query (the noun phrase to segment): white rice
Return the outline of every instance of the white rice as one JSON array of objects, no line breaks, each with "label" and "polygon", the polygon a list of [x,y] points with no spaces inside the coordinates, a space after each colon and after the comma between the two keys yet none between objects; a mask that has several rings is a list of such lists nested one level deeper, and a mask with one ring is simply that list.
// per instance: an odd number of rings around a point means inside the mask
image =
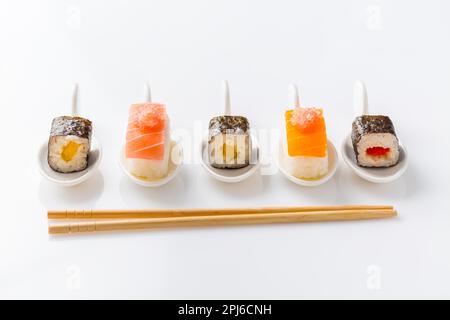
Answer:
[{"label": "white rice", "polygon": [[[399,159],[399,147],[397,138],[393,134],[387,133],[375,133],[363,135],[357,146],[358,157],[358,161],[359,165],[366,167],[387,167],[395,165]],[[367,154],[366,150],[374,147],[378,147],[389,148],[390,150],[387,154],[380,156],[373,156]]]},{"label": "white rice", "polygon": [[[54,136],[50,138],[48,158],[48,162],[51,168],[56,171],[64,173],[76,172],[84,170],[87,166],[88,162],[88,155],[90,147],[89,140],[85,138],[83,138],[73,135],[66,136]],[[63,159],[61,155],[63,151],[65,146],[72,141],[80,145],[78,148],[76,153],[71,160],[67,162]]]},{"label": "white rice", "polygon": [[328,173],[328,154],[324,157],[314,157],[296,156],[292,157],[288,155],[287,142],[285,138],[283,146],[285,155],[284,160],[284,165],[287,171],[292,175],[298,178],[303,179],[318,179],[324,176]]},{"label": "white rice", "polygon": [[125,161],[125,165],[128,171],[135,176],[142,179],[149,180],[155,180],[160,179],[166,176],[168,171],[168,152],[165,151],[165,155],[163,160],[149,160],[143,159],[127,158]]}]

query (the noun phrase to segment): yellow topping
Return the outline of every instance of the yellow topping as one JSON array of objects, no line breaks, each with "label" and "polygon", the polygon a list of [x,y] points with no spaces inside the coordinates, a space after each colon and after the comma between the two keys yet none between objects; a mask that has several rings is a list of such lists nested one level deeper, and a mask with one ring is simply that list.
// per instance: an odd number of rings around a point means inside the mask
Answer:
[{"label": "yellow topping", "polygon": [[226,162],[232,161],[236,159],[238,155],[237,146],[236,144],[231,145],[224,143],[222,148],[223,154],[223,160],[224,158]]},{"label": "yellow topping", "polygon": [[71,141],[69,143],[64,146],[62,151],[61,154],[61,158],[66,162],[70,162],[76,154],[80,146],[81,145],[75,142]]}]

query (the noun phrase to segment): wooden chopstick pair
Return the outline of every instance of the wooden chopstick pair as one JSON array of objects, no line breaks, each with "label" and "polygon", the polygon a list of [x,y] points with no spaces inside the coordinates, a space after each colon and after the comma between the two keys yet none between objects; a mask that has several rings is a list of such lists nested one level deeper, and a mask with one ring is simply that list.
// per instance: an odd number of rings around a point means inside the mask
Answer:
[{"label": "wooden chopstick pair", "polygon": [[383,206],[354,205],[350,206],[289,207],[242,208],[226,209],[176,209],[154,210],[100,210],[62,211],[48,211],[48,220],[100,220],[96,221],[72,222],[49,226],[49,234],[67,234],[106,231],[123,231],[162,228],[169,228],[234,225],[311,222],[326,221],[335,221],[358,220],[389,218],[397,216],[397,212],[393,206]]}]

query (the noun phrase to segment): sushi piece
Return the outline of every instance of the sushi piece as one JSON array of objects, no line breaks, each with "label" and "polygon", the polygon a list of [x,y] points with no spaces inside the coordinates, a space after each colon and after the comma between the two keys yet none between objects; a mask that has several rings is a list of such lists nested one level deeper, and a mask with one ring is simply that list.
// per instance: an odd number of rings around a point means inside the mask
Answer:
[{"label": "sushi piece", "polygon": [[388,167],[395,166],[399,160],[399,144],[392,121],[389,117],[377,115],[363,115],[355,119],[352,126],[352,142],[357,162],[361,167]]},{"label": "sushi piece", "polygon": [[209,125],[208,149],[209,161],[212,167],[223,169],[236,169],[245,167],[250,164],[252,145],[249,131],[250,127],[247,118],[240,116],[230,116],[226,115],[212,118]]},{"label": "sushi piece", "polygon": [[87,168],[88,164],[88,157],[90,149],[92,129],[92,124],[90,120],[84,118],[73,116],[63,116],[55,118],[52,122],[50,136],[48,144],[48,163],[51,169],[57,172],[66,173],[78,172]]},{"label": "sushi piece", "polygon": [[131,105],[129,112],[129,121],[126,135],[125,158],[125,166],[130,173],[139,178],[147,180],[153,180],[162,178],[167,175],[169,168],[170,134],[169,119],[167,114],[165,105],[156,103],[141,103]]},{"label": "sushi piece", "polygon": [[328,173],[328,164],[327,141],[326,127],[322,109],[297,107],[296,109],[286,111],[285,116],[285,127],[286,131],[284,140],[285,158],[285,165],[288,172],[292,175],[300,179],[313,180],[321,178]]}]

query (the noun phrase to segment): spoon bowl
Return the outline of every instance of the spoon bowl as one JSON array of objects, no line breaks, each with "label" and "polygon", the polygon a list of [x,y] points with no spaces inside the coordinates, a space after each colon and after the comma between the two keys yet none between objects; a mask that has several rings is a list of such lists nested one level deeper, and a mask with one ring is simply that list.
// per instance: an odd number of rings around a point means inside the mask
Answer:
[{"label": "spoon bowl", "polygon": [[[85,181],[93,175],[97,169],[102,159],[102,149],[98,140],[92,134],[91,141],[91,145],[88,157],[88,163],[86,169],[78,172],[68,173],[62,173],[54,171],[48,164],[48,140],[44,141],[38,151],[38,167],[42,176],[49,181],[58,185],[68,187],[77,185]],[[79,91],[78,84],[75,83],[72,90],[71,114],[74,116],[78,116],[78,101]]]},{"label": "spoon bowl", "polygon": [[[248,178],[258,170],[260,166],[259,151],[258,142],[254,134],[252,134],[250,129],[251,144],[252,148],[249,163],[246,167],[235,169],[221,169],[213,167],[210,163],[208,149],[208,138],[207,134],[202,141],[199,150],[202,167],[210,174],[210,176],[222,182],[229,183],[238,183]],[[224,115],[229,116],[231,115],[231,107],[230,92],[228,82],[224,80],[223,85],[223,105]]]},{"label": "spoon bowl", "polygon": [[[352,143],[351,134],[349,134],[342,143],[341,147],[341,151],[344,161],[353,171],[358,176],[372,183],[389,183],[401,177],[408,167],[408,155],[405,147],[399,140],[399,161],[395,166],[384,168],[383,167],[377,168],[369,168],[358,166]],[[356,116],[365,115],[369,114],[367,90],[363,81],[356,81],[354,87],[354,111]]]},{"label": "spoon bowl", "polygon": [[339,159],[339,157],[336,149],[332,142],[329,139],[327,144],[328,162],[328,171],[326,175],[316,180],[308,179],[302,179],[295,176],[288,172],[286,165],[286,153],[283,147],[283,143],[280,138],[280,142],[278,148],[277,162],[279,170],[291,181],[298,185],[309,187],[315,187],[323,184],[329,181],[333,177],[337,170]]},{"label": "spoon bowl", "polygon": [[169,164],[168,171],[167,175],[162,178],[154,180],[147,179],[136,176],[129,172],[125,164],[125,145],[121,150],[119,157],[119,165],[127,177],[135,183],[141,186],[146,187],[153,188],[162,186],[168,183],[174,179],[180,171],[183,163],[183,149],[181,144],[180,139],[172,136],[170,145],[169,160]]},{"label": "spoon bowl", "polygon": [[[168,183],[175,178],[180,171],[183,163],[183,148],[181,142],[181,138],[177,136],[171,135],[170,147],[169,156],[168,173],[163,177],[159,179],[151,180],[136,176],[130,172],[128,170],[125,163],[126,162],[125,151],[125,146],[123,146],[120,152],[119,159],[119,165],[123,171],[126,176],[135,183],[143,187],[154,188],[162,186]],[[145,100],[148,104],[152,102],[152,95],[150,83],[146,83],[144,90]]]},{"label": "spoon bowl", "polygon": [[[295,176],[291,174],[288,170],[286,165],[287,155],[287,151],[284,145],[285,142],[283,137],[280,137],[279,143],[277,149],[276,161],[279,169],[288,179],[298,185],[309,187],[315,187],[323,184],[330,180],[333,177],[337,170],[339,157],[335,147],[333,143],[329,140],[327,140],[328,168],[327,174],[318,179],[303,179]],[[296,108],[300,108],[300,102],[298,86],[293,83],[289,87],[289,104]]]},{"label": "spoon bowl", "polygon": [[237,183],[242,181],[248,178],[252,175],[258,170],[260,166],[259,153],[259,149],[258,142],[255,136],[251,133],[252,149],[250,163],[249,165],[243,168],[235,169],[223,169],[215,168],[211,165],[209,161],[208,148],[208,139],[206,138],[202,140],[200,148],[201,156],[201,163],[204,169],[214,178],[222,182],[229,183]]},{"label": "spoon bowl", "polygon": [[341,151],[344,162],[352,169],[355,174],[364,179],[371,182],[376,183],[388,183],[393,181],[401,177],[406,170],[408,165],[408,161],[407,152],[403,145],[399,140],[399,162],[394,166],[386,168],[369,168],[358,166],[352,143],[351,136],[352,135],[348,135],[341,145]]},{"label": "spoon bowl", "polygon": [[99,143],[94,136],[91,139],[91,147],[88,158],[88,165],[86,169],[82,171],[78,172],[70,173],[60,173],[55,171],[49,166],[47,157],[48,155],[48,141],[43,142],[38,152],[38,164],[39,170],[42,176],[49,181],[58,185],[66,187],[74,186],[79,184],[87,180],[94,174],[98,167],[101,161],[102,157],[102,149]]}]

